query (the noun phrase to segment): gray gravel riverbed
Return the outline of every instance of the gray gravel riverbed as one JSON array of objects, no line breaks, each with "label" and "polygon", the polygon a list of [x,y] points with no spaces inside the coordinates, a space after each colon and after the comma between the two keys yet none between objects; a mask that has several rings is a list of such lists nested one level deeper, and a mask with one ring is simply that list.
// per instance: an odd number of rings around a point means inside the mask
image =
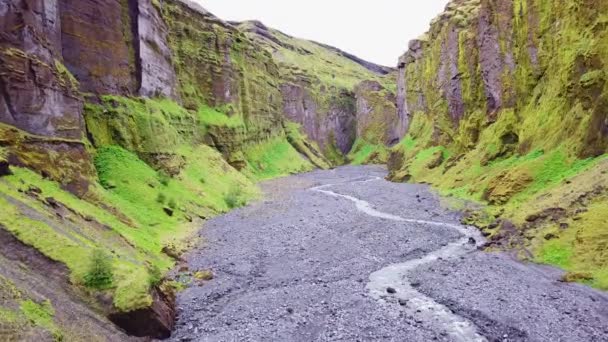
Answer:
[{"label": "gray gravel riverbed", "polygon": [[201,232],[205,244],[187,256],[191,270],[212,270],[215,278],[201,286],[195,285],[180,293],[178,300],[178,320],[172,341],[573,341],[608,341],[608,295],[579,285],[558,283],[560,272],[551,268],[522,264],[504,255],[477,251],[481,238],[476,231],[459,225],[459,215],[441,208],[438,200],[425,186],[389,183],[383,179],[387,171],[379,167],[345,167],[329,171],[318,171],[271,181],[263,184],[266,195],[264,200],[209,221]]}]

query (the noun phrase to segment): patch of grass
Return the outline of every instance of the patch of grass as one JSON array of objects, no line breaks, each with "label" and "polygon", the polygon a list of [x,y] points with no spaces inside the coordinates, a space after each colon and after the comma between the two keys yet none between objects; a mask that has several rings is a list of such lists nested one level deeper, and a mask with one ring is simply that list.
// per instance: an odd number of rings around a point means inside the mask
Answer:
[{"label": "patch of grass", "polygon": [[337,145],[335,135],[332,130],[329,134],[327,143],[323,150],[324,156],[330,161],[332,165],[343,165],[347,163],[347,158],[342,152]]},{"label": "patch of grass", "polygon": [[567,243],[560,241],[550,241],[543,245],[542,249],[539,252],[537,259],[539,262],[557,266],[564,269],[568,269],[571,264],[571,260],[573,253],[572,246]]},{"label": "patch of grass", "polygon": [[55,323],[54,319],[55,311],[50,301],[47,300],[41,303],[37,303],[31,300],[26,300],[21,302],[20,309],[24,316],[34,325],[45,329],[51,332],[56,340],[62,340],[62,335],[60,330]]},{"label": "patch of grass", "polygon": [[241,127],[245,126],[244,119],[240,116],[235,114],[230,116],[225,113],[219,109],[204,105],[199,108],[198,117],[200,121],[203,125],[212,126],[237,127]]},{"label": "patch of grass", "polygon": [[407,150],[413,150],[417,145],[416,139],[414,139],[411,135],[407,134],[405,138],[401,140],[400,145]]},{"label": "patch of grass", "polygon": [[377,145],[371,144],[361,139],[357,139],[350,152],[347,157],[351,165],[376,164],[381,164],[386,162],[388,158],[388,148],[383,145]]},{"label": "patch of grass", "polygon": [[1,306],[0,307],[0,324],[11,324],[18,323],[21,319],[22,318],[19,312],[9,308],[5,308]]},{"label": "patch of grass", "polygon": [[8,157],[8,152],[6,148],[1,146],[0,147],[0,161],[5,161]]},{"label": "patch of grass", "polygon": [[248,163],[248,168],[244,171],[254,179],[261,180],[275,178],[301,172],[309,171],[313,169],[312,164],[303,158],[284,137],[277,137],[265,142],[245,147],[243,152]]},{"label": "patch of grass", "polygon": [[[539,154],[532,153],[530,158],[523,158],[521,163],[530,163],[536,167],[530,167],[533,171],[534,181],[527,190],[531,194],[537,193],[568,178],[580,173],[591,166],[596,162],[592,159],[581,160],[569,158],[563,150],[557,149],[546,155],[541,160],[540,157],[535,157]],[[540,163],[531,163],[534,159],[540,161]]]},{"label": "patch of grass", "polygon": [[148,279],[150,286],[151,288],[160,284],[163,278],[163,273],[161,269],[155,264],[153,264],[149,266],[148,271],[148,275],[149,275]]},{"label": "patch of grass", "polygon": [[602,196],[588,206],[585,212],[578,215],[576,220],[572,219],[568,220],[569,228],[564,230],[557,229],[553,230],[558,232],[555,240],[541,242],[538,247],[538,256],[537,261],[560,267],[568,271],[589,274],[592,278],[587,284],[601,289],[608,290],[608,251],[605,247],[608,243],[608,233],[605,228],[608,227],[608,198]]}]

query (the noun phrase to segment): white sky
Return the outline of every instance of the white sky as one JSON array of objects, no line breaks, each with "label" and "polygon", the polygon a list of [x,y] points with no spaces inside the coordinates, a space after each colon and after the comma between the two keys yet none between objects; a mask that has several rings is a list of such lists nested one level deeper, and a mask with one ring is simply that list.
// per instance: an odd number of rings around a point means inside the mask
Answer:
[{"label": "white sky", "polygon": [[239,21],[255,19],[262,21],[266,25],[293,36],[314,40],[334,46],[370,61],[383,65],[396,66],[398,58],[406,50],[409,40],[416,38],[427,30],[431,20],[443,10],[449,0],[280,0],[195,0],[208,10],[222,19],[230,21]]}]

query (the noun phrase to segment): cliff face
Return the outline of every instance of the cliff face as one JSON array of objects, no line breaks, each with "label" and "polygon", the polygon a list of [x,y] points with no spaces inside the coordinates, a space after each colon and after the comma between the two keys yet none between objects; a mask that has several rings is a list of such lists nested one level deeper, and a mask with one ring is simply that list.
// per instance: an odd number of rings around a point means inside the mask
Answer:
[{"label": "cliff face", "polygon": [[[61,32],[59,12],[59,3],[55,1],[31,1],[26,3],[19,1],[10,1],[1,3],[0,19],[2,39],[0,43],[0,121],[5,124],[0,127],[2,145],[11,148],[15,152],[8,156],[14,164],[32,167],[63,181],[63,185],[80,194],[86,189],[86,177],[93,174],[89,161],[89,156],[81,140],[84,130],[84,123],[82,119],[82,101],[78,89],[78,84],[63,65],[61,46]],[[56,158],[56,154],[66,154],[68,158]],[[48,151],[56,151],[55,155]]]},{"label": "cliff face", "polygon": [[[9,247],[0,250],[0,340],[6,330],[10,341],[28,336],[84,341],[95,337],[111,340],[129,340],[109,319],[132,336],[166,337],[173,325],[173,291],[192,281],[197,270],[182,271],[176,279],[162,279],[162,274],[181,260],[180,256],[193,240],[192,236],[206,218],[241,205],[259,195],[253,181],[343,163],[359,133],[376,144],[391,143],[393,133],[387,126],[368,130],[382,136],[365,133],[375,117],[388,117],[393,104],[391,69],[371,64],[335,48],[290,37],[263,26],[262,35],[247,24],[226,23],[190,1],[122,0],[9,0],[0,2],[0,207],[0,242]],[[378,100],[385,104],[381,114],[370,109]],[[372,87],[354,87],[367,79],[375,80]],[[31,310],[44,315],[44,320],[31,320]],[[15,271],[14,262],[26,264],[22,271]],[[105,267],[106,276],[100,280],[98,271]],[[43,291],[38,284],[46,282],[50,285]],[[70,312],[83,313],[76,318]]]},{"label": "cliff face", "polygon": [[[283,101],[282,110],[288,119],[301,125],[307,136],[317,144],[326,157],[336,164],[345,163],[345,157],[352,149],[356,139],[361,137],[358,122],[359,118],[367,115],[369,110],[357,106],[358,99],[378,89],[363,86],[356,92],[357,85],[366,80],[373,80],[379,87],[386,88],[387,93],[394,91],[395,77],[394,70],[367,62],[335,48],[318,43],[292,37],[255,21],[238,23],[239,28],[258,45],[263,47],[272,55],[278,66],[280,88]],[[389,106],[395,102],[389,95],[384,104]],[[394,111],[387,109],[386,116],[395,115]]]},{"label": "cliff face", "polygon": [[[434,21],[428,33],[410,43],[408,52],[400,58],[397,101],[399,115],[407,118],[408,133],[403,141],[393,150],[389,164],[392,179],[432,183],[446,193],[491,204],[485,213],[474,218],[497,247],[518,247],[524,256],[555,264],[574,272],[589,272],[596,286],[605,286],[600,270],[606,265],[600,261],[588,261],[591,256],[603,254],[600,241],[601,229],[590,228],[591,220],[606,220],[606,214],[598,210],[608,184],[603,160],[608,149],[606,99],[608,95],[605,78],[608,36],[604,16],[608,9],[606,2],[580,0],[574,1],[532,0],[510,1],[486,0],[455,0],[448,5],[445,12]],[[577,217],[583,212],[587,213],[585,218]],[[588,236],[582,240],[573,236]],[[591,235],[599,239],[592,243]]]}]

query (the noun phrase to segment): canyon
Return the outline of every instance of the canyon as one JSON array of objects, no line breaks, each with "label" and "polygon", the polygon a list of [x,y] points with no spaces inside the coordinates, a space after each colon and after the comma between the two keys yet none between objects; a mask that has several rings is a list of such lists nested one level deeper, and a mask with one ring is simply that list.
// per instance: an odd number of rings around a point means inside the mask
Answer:
[{"label": "canyon", "polygon": [[[330,281],[343,282],[352,294],[365,296],[357,305],[371,316],[351,319],[361,326],[370,321],[378,323],[367,336],[347,322],[343,339],[395,337],[405,333],[419,339],[464,340],[504,337],[510,341],[539,340],[542,334],[491,310],[490,290],[472,293],[472,269],[488,271],[483,281],[517,305],[513,312],[524,315],[523,303],[510,289],[533,288],[535,309],[551,306],[542,291],[561,293],[555,316],[539,316],[533,323],[553,327],[555,320],[568,320],[574,340],[601,340],[606,334],[605,293],[608,288],[608,90],[605,65],[608,61],[608,4],[594,0],[453,0],[431,24],[429,32],[411,41],[395,68],[377,65],[325,44],[296,38],[256,21],[226,22],[189,0],[0,0],[0,340],[120,341],[170,337],[179,317],[174,335],[195,339],[194,328],[218,340],[260,338],[271,332],[288,340],[292,322],[274,330],[265,325],[250,335],[240,328],[227,329],[213,307],[252,287],[261,290],[283,286],[293,291],[294,272],[308,259],[316,277],[347,303],[349,299]],[[339,209],[336,215],[347,221],[362,215],[351,206],[376,219],[407,223],[406,229],[391,228],[403,245],[390,245],[390,236],[374,237],[374,221],[350,231],[329,214],[312,219],[320,203]],[[342,237],[382,249],[372,263],[364,260],[364,245],[332,258],[325,244],[339,244]],[[400,301],[426,301],[443,316],[409,307],[402,328],[379,328],[381,321],[399,316]],[[261,249],[274,236],[286,247],[296,239],[310,245],[310,234],[332,238],[307,252]],[[409,279],[407,284],[365,283],[391,264],[402,265],[389,276]],[[325,330],[304,325],[299,336],[303,339],[340,340]],[[286,212],[276,225],[264,224],[264,213]],[[274,196],[300,207],[311,215],[302,218]],[[433,285],[443,273],[452,274],[445,290]],[[290,261],[281,268],[269,259],[274,252]],[[350,182],[353,191],[336,191],[336,182]],[[302,226],[302,235],[283,232],[284,226]],[[342,309],[319,308],[324,316],[337,312],[357,316]],[[505,270],[518,270],[519,278],[500,279]],[[379,294],[384,286],[398,292],[396,297]],[[436,195],[420,185],[387,183],[377,177],[400,183],[427,184]],[[456,252],[443,255],[440,248],[453,244]],[[466,293],[481,309],[460,301]],[[387,165],[388,171],[360,166],[366,164]],[[322,273],[312,260],[316,256],[328,271]],[[521,261],[555,266],[541,269]],[[312,283],[310,295],[325,291]],[[431,234],[419,228],[432,221]],[[535,272],[543,275],[540,284],[534,284]],[[449,326],[464,326],[464,336]],[[253,308],[260,298],[246,298]],[[434,199],[423,206],[420,196]],[[249,223],[238,215],[252,214]]]}]

